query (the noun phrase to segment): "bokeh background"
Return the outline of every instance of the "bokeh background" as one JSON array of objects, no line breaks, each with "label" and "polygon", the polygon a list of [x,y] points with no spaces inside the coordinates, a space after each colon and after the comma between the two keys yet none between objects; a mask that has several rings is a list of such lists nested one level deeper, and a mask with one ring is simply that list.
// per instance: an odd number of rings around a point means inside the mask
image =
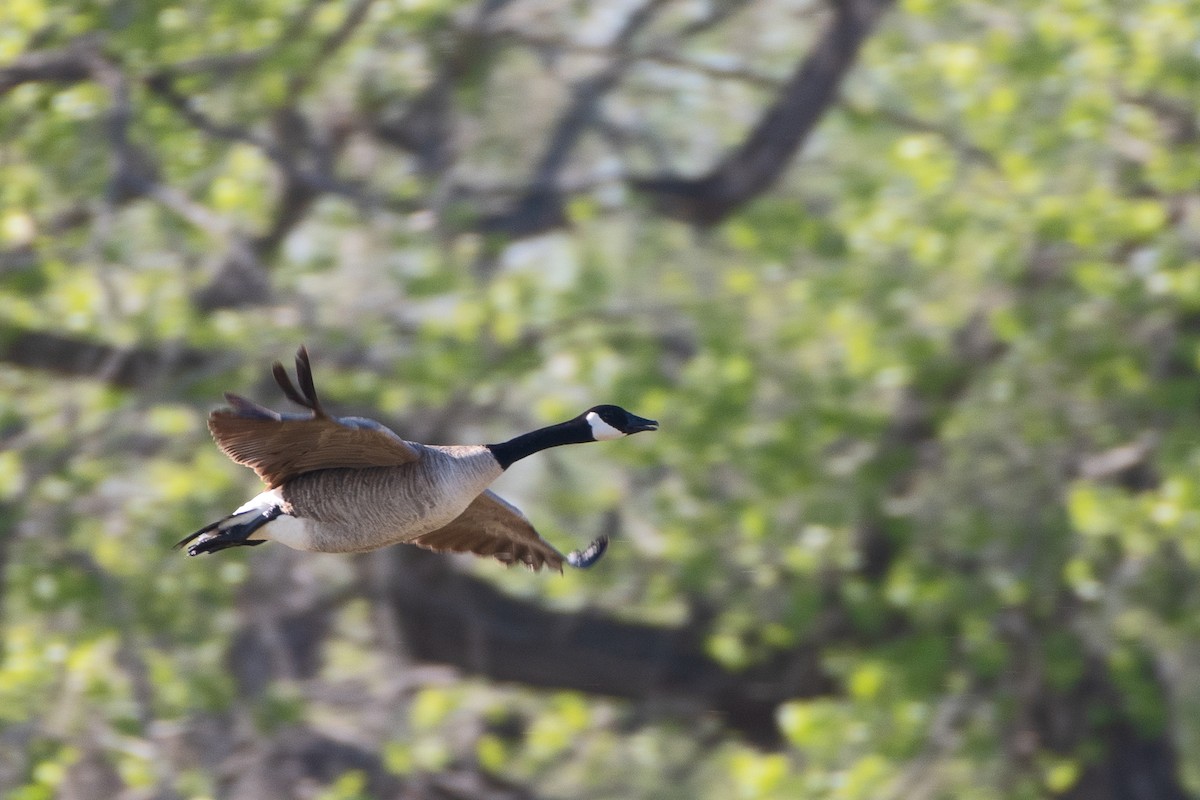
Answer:
[{"label": "bokeh background", "polygon": [[[19,800],[726,798],[1169,800],[1200,796],[1200,9],[1197,0],[259,0],[4,0],[0,19],[0,793]],[[589,573],[539,574],[402,547],[355,557],[304,555],[275,545],[189,560],[169,545],[258,491],[256,478],[218,453],[203,422],[228,389],[283,408],[268,367],[306,342],[328,407],[376,417],[419,442],[492,442],[611,401],[663,422],[658,434],[544,453],[517,466],[497,485],[564,551],[608,532],[611,553]]]}]

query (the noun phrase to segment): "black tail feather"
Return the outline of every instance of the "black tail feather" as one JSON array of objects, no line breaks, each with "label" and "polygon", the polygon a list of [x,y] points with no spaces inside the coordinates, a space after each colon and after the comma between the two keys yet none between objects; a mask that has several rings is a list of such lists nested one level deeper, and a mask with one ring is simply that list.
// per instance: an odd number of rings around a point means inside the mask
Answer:
[{"label": "black tail feather", "polygon": [[223,520],[212,523],[198,530],[179,541],[172,548],[176,550],[182,549],[185,545],[197,538],[217,528]]},{"label": "black tail feather", "polygon": [[[250,517],[246,512],[232,515],[202,528],[186,537],[174,545],[174,549],[180,549],[194,540],[200,540],[186,549],[189,556],[215,552],[237,546],[254,546],[264,543],[264,539],[250,540],[248,537],[260,528],[278,517],[284,512],[278,506],[271,506]],[[233,521],[242,517],[249,517],[243,521]]]}]

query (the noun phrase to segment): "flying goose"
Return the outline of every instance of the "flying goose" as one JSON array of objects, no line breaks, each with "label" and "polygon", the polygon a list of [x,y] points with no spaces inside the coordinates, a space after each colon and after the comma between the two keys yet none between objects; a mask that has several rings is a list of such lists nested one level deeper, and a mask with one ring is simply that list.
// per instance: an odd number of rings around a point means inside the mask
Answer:
[{"label": "flying goose", "polygon": [[636,432],[657,430],[657,424],[614,405],[598,405],[565,422],[529,432],[498,444],[463,446],[426,445],[404,440],[380,422],[359,417],[331,417],[317,398],[308,353],[302,345],[295,358],[299,392],[281,363],[274,363],[273,376],[285,395],[309,413],[279,413],[233,393],[224,394],[230,407],[211,412],[207,425],[220,449],[235,462],[252,468],[269,487],[225,518],[204,527],[177,543],[193,556],[237,546],[254,546],[270,539],[299,550],[325,552],[362,552],[404,542],[436,551],[470,552],[537,570],[546,565],[561,572],[563,562],[582,569],[596,563],[608,545],[603,536],[584,549],[564,555],[542,538],[519,510],[486,488],[516,461],[549,447],[619,438]]}]

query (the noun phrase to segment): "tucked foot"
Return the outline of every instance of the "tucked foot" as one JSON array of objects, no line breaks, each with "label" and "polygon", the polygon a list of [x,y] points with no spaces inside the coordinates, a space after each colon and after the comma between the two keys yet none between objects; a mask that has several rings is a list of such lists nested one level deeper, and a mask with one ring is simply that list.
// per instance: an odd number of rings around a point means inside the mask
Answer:
[{"label": "tucked foot", "polygon": [[606,552],[609,540],[607,536],[600,536],[584,549],[570,552],[566,557],[567,563],[576,568],[585,569],[594,565]]}]

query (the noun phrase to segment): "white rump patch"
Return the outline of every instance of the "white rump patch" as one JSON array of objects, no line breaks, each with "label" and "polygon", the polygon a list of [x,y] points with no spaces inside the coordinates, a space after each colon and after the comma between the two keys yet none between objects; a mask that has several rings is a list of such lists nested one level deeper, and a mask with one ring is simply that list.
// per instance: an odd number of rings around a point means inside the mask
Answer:
[{"label": "white rump patch", "polygon": [[620,438],[628,435],[604,421],[596,412],[592,411],[587,413],[585,418],[589,425],[594,439],[598,441],[610,440]]},{"label": "white rump patch", "polygon": [[273,506],[283,506],[283,501],[281,495],[278,489],[274,489],[264,492],[256,496],[239,507],[233,513],[235,516],[247,511],[262,511]]},{"label": "white rump patch", "polygon": [[257,538],[259,534],[265,534],[264,538],[277,542],[293,549],[305,551],[311,550],[311,539],[308,520],[284,514],[280,516],[263,527],[251,538]]}]

